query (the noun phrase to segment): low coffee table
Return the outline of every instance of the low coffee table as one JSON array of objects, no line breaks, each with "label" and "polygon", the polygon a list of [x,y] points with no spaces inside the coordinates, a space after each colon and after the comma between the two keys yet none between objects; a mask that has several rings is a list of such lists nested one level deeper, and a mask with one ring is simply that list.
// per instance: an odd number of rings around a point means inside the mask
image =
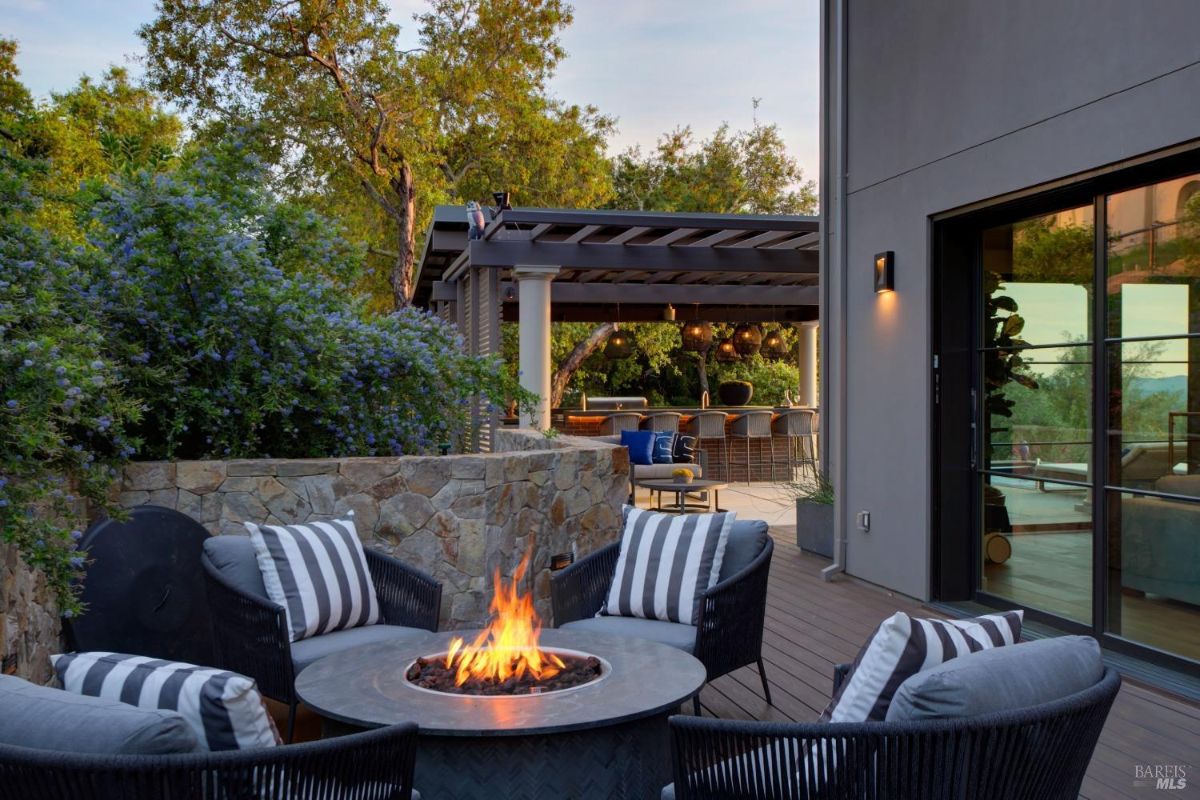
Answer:
[{"label": "low coffee table", "polygon": [[412,721],[420,726],[415,785],[425,797],[492,800],[504,798],[652,798],[671,780],[668,717],[699,691],[706,679],[705,667],[683,650],[638,638],[543,629],[540,647],[596,655],[605,665],[604,675],[589,684],[538,695],[484,697],[443,693],[417,687],[404,676],[414,659],[444,652],[453,636],[460,635],[470,642],[476,632],[443,632],[412,641],[374,643],[327,656],[302,671],[295,681],[299,698],[324,718],[327,735]]},{"label": "low coffee table", "polygon": [[[657,510],[672,513],[684,513],[689,511],[714,512],[727,511],[719,507],[719,490],[729,488],[727,483],[703,479],[694,479],[689,483],[681,483],[672,479],[647,479],[635,481],[635,486],[653,491],[658,493]],[[711,504],[707,502],[689,502],[686,495],[691,492],[710,492],[712,496]],[[670,492],[676,495],[676,503],[663,506],[662,499],[662,492]]]}]

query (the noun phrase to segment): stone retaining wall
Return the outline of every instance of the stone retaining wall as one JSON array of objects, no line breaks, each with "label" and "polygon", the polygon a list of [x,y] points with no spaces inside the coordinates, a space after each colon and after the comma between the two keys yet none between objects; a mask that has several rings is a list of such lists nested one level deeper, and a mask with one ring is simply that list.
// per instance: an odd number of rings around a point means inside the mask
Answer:
[{"label": "stone retaining wall", "polygon": [[363,543],[389,553],[433,575],[443,583],[442,628],[478,627],[487,618],[494,569],[509,578],[527,549],[533,546],[534,558],[531,581],[538,610],[549,624],[549,556],[576,548],[581,556],[618,537],[621,507],[628,493],[629,469],[626,449],[570,436],[548,439],[538,432],[512,429],[497,432],[494,453],[472,455],[321,459],[160,462],[133,463],[125,469],[118,501],[125,508],[150,503],[187,513],[215,534],[245,534],[244,522],[283,524],[330,519],[352,510]]},{"label": "stone retaining wall", "polygon": [[57,601],[41,571],[30,569],[20,557],[15,546],[10,544],[0,544],[0,672],[10,673],[41,684],[48,683],[52,676],[49,655],[63,651]]}]

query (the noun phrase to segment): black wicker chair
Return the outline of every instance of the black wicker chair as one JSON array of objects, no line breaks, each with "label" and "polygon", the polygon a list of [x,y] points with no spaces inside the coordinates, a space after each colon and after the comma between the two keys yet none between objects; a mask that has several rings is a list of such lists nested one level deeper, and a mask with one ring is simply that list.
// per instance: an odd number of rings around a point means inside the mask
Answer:
[{"label": "black wicker chair", "polygon": [[0,745],[0,797],[26,800],[239,800],[408,800],[411,796],[417,740],[417,725],[407,723],[362,733],[315,742],[264,749],[167,756],[87,755]]},{"label": "black wicker chair", "polygon": [[[264,695],[288,705],[289,711],[286,739],[292,741],[298,699],[294,690],[295,672],[286,617],[283,607],[268,600],[248,593],[231,583],[204,553],[201,560],[205,573],[217,666],[253,678]],[[385,624],[437,631],[442,585],[430,576],[393,558],[368,548],[365,554]]]},{"label": "black wicker chair", "polygon": [[968,718],[915,722],[833,723],[769,723],[730,721],[678,716],[670,718],[674,784],[662,793],[664,800],[883,800],[893,798],[932,800],[1075,800],[1110,708],[1121,684],[1119,674],[1108,668],[1100,682],[1081,692],[1044,705]]},{"label": "black wicker chair", "polygon": [[[700,609],[693,655],[704,664],[709,682],[742,666],[756,663],[768,705],[772,703],[762,655],[762,639],[765,613],[768,575],[774,547],[771,536],[765,536],[762,548],[749,564],[723,579],[704,594]],[[552,576],[551,584],[553,617],[555,626],[594,616],[606,599],[613,580],[620,547],[619,541],[603,548]],[[700,714],[699,696],[693,698],[694,712]]]}]

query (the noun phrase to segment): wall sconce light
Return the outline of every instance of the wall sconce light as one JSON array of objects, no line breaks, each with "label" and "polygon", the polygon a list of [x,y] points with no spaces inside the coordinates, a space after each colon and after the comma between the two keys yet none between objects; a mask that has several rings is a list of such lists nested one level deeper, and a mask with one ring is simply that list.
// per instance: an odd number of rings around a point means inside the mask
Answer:
[{"label": "wall sconce light", "polygon": [[874,266],[874,289],[877,294],[894,291],[894,251],[886,251],[875,255]]}]

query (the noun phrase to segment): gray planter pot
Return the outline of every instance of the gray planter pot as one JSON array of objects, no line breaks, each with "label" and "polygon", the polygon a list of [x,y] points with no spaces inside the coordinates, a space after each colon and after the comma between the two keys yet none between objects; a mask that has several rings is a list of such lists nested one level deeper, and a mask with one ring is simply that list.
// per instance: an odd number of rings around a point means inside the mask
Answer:
[{"label": "gray planter pot", "polygon": [[796,501],[796,542],[801,549],[828,558],[833,558],[834,538],[834,506],[830,504],[821,504]]}]

